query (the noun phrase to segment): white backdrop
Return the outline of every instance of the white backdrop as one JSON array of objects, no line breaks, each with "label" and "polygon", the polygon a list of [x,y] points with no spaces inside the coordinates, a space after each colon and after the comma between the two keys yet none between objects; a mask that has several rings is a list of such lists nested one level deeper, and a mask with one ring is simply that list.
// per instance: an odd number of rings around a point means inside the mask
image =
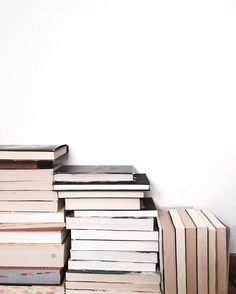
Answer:
[{"label": "white backdrop", "polygon": [[185,0],[82,0],[0,0],[0,96],[1,102],[0,127],[0,143],[69,143],[71,150],[69,162],[75,164],[134,164],[140,172],[147,172],[152,184],[151,194],[159,206],[192,206],[209,208],[232,228],[231,251],[236,252],[236,56],[236,5],[234,0]]}]

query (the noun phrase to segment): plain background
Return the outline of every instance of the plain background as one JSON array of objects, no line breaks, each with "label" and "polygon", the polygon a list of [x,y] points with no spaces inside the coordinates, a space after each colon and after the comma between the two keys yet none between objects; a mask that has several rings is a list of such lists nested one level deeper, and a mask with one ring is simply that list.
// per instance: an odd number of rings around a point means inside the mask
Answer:
[{"label": "plain background", "polygon": [[151,194],[159,206],[185,206],[206,207],[210,209],[231,228],[231,252],[236,252],[236,34],[236,2],[232,0],[178,0],[109,0],[0,0],[0,127],[0,144],[15,143],[68,143],[71,148],[69,162],[75,164],[133,164],[141,172],[146,172],[152,183]]}]

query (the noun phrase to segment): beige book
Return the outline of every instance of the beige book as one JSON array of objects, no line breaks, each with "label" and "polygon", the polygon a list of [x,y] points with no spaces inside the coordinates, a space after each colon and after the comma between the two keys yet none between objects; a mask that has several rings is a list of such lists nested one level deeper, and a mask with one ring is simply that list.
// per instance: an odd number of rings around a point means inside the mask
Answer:
[{"label": "beige book", "polygon": [[217,267],[217,275],[216,279],[217,283],[217,294],[223,294],[228,293],[228,260],[227,239],[227,231],[225,226],[218,220],[213,213],[206,209],[202,210],[202,211],[213,225],[215,227],[216,231],[216,254],[217,261],[216,259]]},{"label": "beige book", "polygon": [[186,250],[186,277],[187,293],[196,294],[197,294],[197,231],[193,221],[185,210],[186,209],[177,209],[178,213],[180,216],[182,221],[185,228]]},{"label": "beige book", "polygon": [[70,242],[69,236],[63,244],[5,244],[7,243],[0,244],[0,252],[4,252],[4,254],[0,254],[0,263],[2,267],[60,267],[64,267],[65,263],[66,263],[69,256]]},{"label": "beige book", "polygon": [[185,294],[186,294],[186,272],[185,243],[185,229],[181,219],[176,209],[170,209],[169,212],[171,216],[171,218],[175,228],[176,240],[176,253],[177,273],[177,283],[178,293]]},{"label": "beige book", "polygon": [[164,294],[164,269],[163,252],[163,231],[162,227],[158,213],[157,214],[157,221],[159,232],[159,260],[160,278],[160,288]]},{"label": "beige book", "polygon": [[58,192],[59,198],[144,198],[144,192],[138,191],[60,191],[62,192]]},{"label": "beige book", "polygon": [[53,230],[59,227],[65,227],[65,223],[0,223],[0,231],[38,231],[49,230]]},{"label": "beige book", "polygon": [[33,191],[37,190],[42,191],[47,190],[51,191],[53,190],[53,186],[51,181],[16,181],[8,182],[4,181],[6,182],[0,182],[0,189],[1,191],[5,191],[28,190],[33,190]]},{"label": "beige book", "polygon": [[[143,292],[138,291],[134,291],[120,290],[102,291],[104,290],[84,290],[66,289],[66,294],[157,294],[161,293],[160,290],[146,291],[141,291]],[[56,292],[55,294],[57,294]]]},{"label": "beige book", "polygon": [[164,272],[164,293],[167,294],[177,294],[177,283],[176,262],[176,253],[175,249],[176,247],[175,232],[174,227],[169,214],[168,211],[161,210],[159,213],[160,222],[162,227],[163,252]]},{"label": "beige book", "polygon": [[216,230],[207,217],[200,211],[198,211],[199,215],[201,216],[203,220],[206,224],[208,228],[208,267],[209,285],[209,294],[214,294],[218,293],[216,291]]},{"label": "beige book", "polygon": [[31,201],[35,200],[46,201],[57,201],[58,199],[58,193],[53,191],[0,191],[0,201]]},{"label": "beige book", "polygon": [[197,228],[197,272],[198,290],[198,294],[208,294],[208,230],[207,226],[203,220],[195,209],[188,209],[186,210]]},{"label": "beige book", "polygon": [[36,285],[30,286],[18,286],[6,285],[2,285],[4,286],[0,286],[0,293],[3,294],[46,294],[64,294],[65,292],[64,285],[54,286],[45,285],[39,286],[34,286]]},{"label": "beige book", "polygon": [[136,210],[140,209],[140,199],[138,198],[77,198],[79,199],[71,198],[73,199],[66,198],[65,201],[65,208],[68,210],[87,210],[91,209],[106,210],[132,210],[130,209]]},{"label": "beige book", "polygon": [[23,181],[40,181],[53,182],[53,174],[54,170],[52,169],[31,169],[33,170],[27,169],[19,169],[15,170],[11,169],[7,169],[3,170],[0,170],[0,182],[9,182],[14,181],[12,182]]}]

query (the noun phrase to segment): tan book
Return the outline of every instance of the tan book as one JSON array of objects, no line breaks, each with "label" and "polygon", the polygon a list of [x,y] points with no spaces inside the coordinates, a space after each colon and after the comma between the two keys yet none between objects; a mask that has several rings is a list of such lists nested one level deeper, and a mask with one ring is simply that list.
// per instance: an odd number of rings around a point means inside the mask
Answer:
[{"label": "tan book", "polygon": [[209,294],[217,294],[216,289],[216,230],[207,217],[200,211],[198,211],[199,215],[200,215],[207,226],[208,228],[208,268],[209,286]]},{"label": "tan book", "polygon": [[[99,290],[80,290],[70,289],[66,289],[66,290],[65,294],[157,294],[161,293],[160,290],[146,291],[141,291],[143,292],[138,291],[134,291],[120,290],[113,290],[109,291]],[[52,294],[56,294],[58,293],[54,293]],[[7,292],[6,294],[8,294]]]},{"label": "tan book", "polygon": [[64,267],[65,263],[66,263],[69,256],[70,242],[71,242],[69,236],[64,243],[60,244],[15,244],[17,243],[9,244],[5,244],[7,243],[0,244],[0,252],[4,252],[4,254],[0,254],[0,265],[3,267],[53,267],[57,268]]},{"label": "tan book", "polygon": [[144,192],[140,191],[61,191],[58,192],[59,198],[144,198]]},{"label": "tan book", "polygon": [[187,276],[186,277],[187,293],[196,294],[197,294],[197,231],[193,221],[185,210],[186,209],[177,209],[178,213],[180,216],[182,221],[185,228],[186,248],[186,272]]},{"label": "tan book", "polygon": [[53,190],[53,186],[51,181],[14,181],[10,182],[4,181],[6,182],[1,181],[3,182],[0,182],[0,190],[3,191],[15,191],[20,190],[18,191],[28,190],[33,191],[37,190],[42,191],[51,191]]},{"label": "tan book", "polygon": [[0,201],[34,201],[32,200],[38,201],[36,200],[45,201],[57,201],[58,199],[58,193],[53,191],[0,191]]},{"label": "tan book", "polygon": [[207,226],[203,220],[195,209],[188,209],[186,210],[193,221],[197,229],[197,272],[198,290],[198,294],[208,294],[208,230]]},{"label": "tan book", "polygon": [[202,211],[216,229],[216,255],[217,271],[217,275],[216,279],[217,283],[217,294],[223,294],[228,293],[228,259],[227,238],[227,230],[225,226],[218,220],[213,213],[206,209],[202,210]]},{"label": "tan book", "polygon": [[64,294],[65,292],[64,285],[52,286],[46,285],[38,286],[32,285],[34,286],[21,286],[5,285],[1,286],[0,284],[0,293],[3,294],[46,294]]},{"label": "tan book", "polygon": [[54,170],[53,168],[51,169],[17,169],[1,170],[0,168],[0,182],[8,182],[27,181],[38,181],[53,182],[53,176]]},{"label": "tan book", "polygon": [[177,283],[178,293],[185,294],[186,294],[186,269],[185,248],[185,229],[181,219],[176,209],[170,209],[169,212],[171,216],[172,221],[174,225],[176,237],[176,253],[177,273]]},{"label": "tan book", "polygon": [[159,233],[159,260],[160,278],[160,288],[163,293],[164,293],[164,269],[163,252],[163,231],[159,216],[157,211],[157,221]]},{"label": "tan book", "polygon": [[163,250],[164,273],[164,293],[167,294],[177,294],[177,283],[176,262],[176,253],[175,249],[176,247],[175,232],[174,227],[169,214],[168,211],[161,210],[160,212],[159,210],[159,217],[162,228]]},{"label": "tan book", "polygon": [[52,230],[56,229],[59,227],[63,228],[65,227],[65,223],[21,223],[23,224],[17,223],[0,223],[0,231],[37,231]]}]

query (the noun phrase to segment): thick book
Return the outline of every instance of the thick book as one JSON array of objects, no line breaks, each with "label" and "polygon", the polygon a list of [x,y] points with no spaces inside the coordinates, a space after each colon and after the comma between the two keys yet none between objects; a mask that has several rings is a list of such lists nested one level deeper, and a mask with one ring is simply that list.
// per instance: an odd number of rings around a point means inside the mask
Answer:
[{"label": "thick book", "polygon": [[187,293],[197,294],[197,232],[196,227],[194,223],[188,214],[185,209],[177,209],[178,213],[180,216],[182,221],[185,228],[186,250],[186,275]]},{"label": "thick book", "polygon": [[140,191],[59,191],[58,193],[58,197],[61,198],[144,198],[144,192]]},{"label": "thick book", "polygon": [[72,240],[71,245],[71,249],[74,250],[90,250],[94,251],[99,250],[107,250],[112,251],[116,250],[123,251],[130,251],[151,252],[157,252],[159,251],[159,247],[158,241],[112,241],[104,240],[106,241],[100,240]]},{"label": "thick book", "polygon": [[53,190],[53,183],[50,181],[37,181],[33,180],[35,181],[10,181],[12,182],[4,181],[0,182],[0,190],[3,191],[32,191],[38,190],[41,191],[49,191]]},{"label": "thick book", "polygon": [[158,213],[157,214],[157,224],[159,232],[159,262],[160,280],[160,289],[164,294],[164,259],[163,261],[164,256],[163,249],[164,251],[163,244],[163,232],[162,227]]},{"label": "thick book", "polygon": [[138,198],[88,198],[84,198],[74,199],[76,198],[68,199],[69,198],[65,199],[65,209],[68,210],[139,210],[140,208],[140,199]]},{"label": "thick book", "polygon": [[188,293],[186,291],[186,264],[185,237],[185,228],[179,215],[176,209],[170,209],[169,212],[175,229],[176,241],[176,260],[177,268],[176,266],[177,272],[177,285],[178,293],[184,294]]},{"label": "thick book", "polygon": [[58,169],[54,177],[54,180],[60,182],[83,182],[87,183],[92,182],[123,182],[127,181],[129,182],[134,180],[135,168],[132,166],[110,165],[111,166],[105,165],[64,165]]},{"label": "thick book", "polygon": [[148,284],[152,285],[159,284],[160,280],[160,276],[159,272],[144,273],[130,272],[125,272],[103,271],[84,271],[72,270],[68,270],[66,273],[66,281],[89,282],[105,282],[109,281],[111,283],[135,284]]},{"label": "thick book", "polygon": [[60,285],[64,277],[65,272],[63,268],[8,268],[10,267],[4,268],[0,267],[0,284],[7,284],[30,285],[34,284],[41,285],[47,284],[45,285]]},{"label": "thick book", "polygon": [[0,201],[0,212],[5,212],[9,211],[18,212],[57,212],[64,207],[64,202],[61,198],[59,201]]},{"label": "thick book", "polygon": [[163,270],[164,284],[164,293],[167,294],[177,294],[177,282],[176,259],[176,247],[175,230],[170,216],[168,212],[168,211],[161,210],[160,212],[159,210],[159,218],[162,229],[162,241],[163,251],[162,249],[163,257],[163,262],[164,266]]},{"label": "thick book", "polygon": [[0,223],[20,223],[18,224],[27,223],[64,223],[65,221],[65,211],[63,207],[62,209],[57,212],[0,212]]},{"label": "thick book", "polygon": [[[3,294],[47,294],[65,294],[64,282],[62,284],[57,286],[55,285],[45,285],[37,286],[39,285],[28,286],[24,286],[6,285],[0,285],[0,293]],[[82,293],[85,294],[87,293]]]},{"label": "thick book", "polygon": [[42,169],[52,169],[53,167],[53,162],[51,161],[45,161],[19,160],[0,160],[0,170],[26,170],[31,169],[29,170]]},{"label": "thick book", "polygon": [[136,262],[153,263],[157,263],[158,261],[157,253],[155,252],[143,252],[121,251],[111,251],[101,250],[97,251],[81,250],[71,250],[71,255],[70,255],[72,260],[89,260],[96,261],[94,260],[101,261],[113,261],[132,262]]},{"label": "thick book", "polygon": [[0,145],[0,160],[32,160],[37,161],[41,160],[46,161],[53,161],[64,155],[69,152],[68,151],[68,146],[66,145]]},{"label": "thick book", "polygon": [[149,191],[150,187],[150,184],[148,179],[146,175],[144,174],[135,174],[134,177],[134,181],[132,182],[104,182],[82,183],[71,183],[59,182],[55,182],[53,187],[55,191],[67,191],[71,190],[71,191],[75,190],[80,191],[98,191],[102,190],[115,191],[122,191],[120,190],[129,191]]},{"label": "thick book", "polygon": [[30,267],[35,268],[44,267],[63,268],[68,259],[71,241],[69,235],[62,244],[23,244],[15,243],[9,244],[6,243],[0,244],[0,251],[5,253],[0,255],[0,263],[1,267]]},{"label": "thick book", "polygon": [[118,230],[122,231],[127,230],[127,231],[131,230],[136,231],[153,231],[155,222],[154,223],[154,218],[113,218],[105,217],[107,218],[99,217],[77,217],[69,216],[67,217],[66,218],[66,225],[67,229],[79,229],[90,230],[88,229],[97,230]]},{"label": "thick book", "polygon": [[201,217],[195,209],[186,209],[187,212],[193,221],[197,229],[197,271],[198,293],[201,294],[208,294],[208,289],[209,285],[208,280],[208,230],[207,226]]},{"label": "thick book", "polygon": [[38,201],[36,200],[45,201],[57,201],[58,199],[58,193],[54,191],[39,191],[35,190],[37,191],[0,191],[0,201]]},{"label": "thick book", "polygon": [[[114,290],[110,291],[98,290],[84,290],[70,289],[66,289],[66,290],[65,294],[124,294],[124,290]],[[157,294],[161,293],[160,290],[155,290],[146,292],[134,291],[129,291],[125,290],[125,294]],[[111,290],[112,288],[112,284],[110,286]]]},{"label": "thick book", "polygon": [[74,216],[77,217],[128,217],[139,218],[152,217],[156,217],[157,215],[157,210],[154,203],[153,199],[150,197],[146,197],[140,200],[140,209],[136,210],[86,210],[82,211],[82,210],[78,211],[74,211]]},{"label": "thick book", "polygon": [[153,231],[132,231],[100,230],[71,230],[71,237],[72,239],[85,240],[134,240],[153,241],[158,240],[158,232],[157,230]]},{"label": "thick book", "polygon": [[59,244],[63,243],[68,233],[68,231],[64,228],[59,227],[59,228],[48,229],[44,229],[41,231],[37,230],[37,231],[32,230],[20,231],[19,230],[13,231],[14,230],[6,231],[0,231],[0,243],[29,243],[33,244],[37,243],[39,244],[44,243],[42,244],[55,243]]}]

